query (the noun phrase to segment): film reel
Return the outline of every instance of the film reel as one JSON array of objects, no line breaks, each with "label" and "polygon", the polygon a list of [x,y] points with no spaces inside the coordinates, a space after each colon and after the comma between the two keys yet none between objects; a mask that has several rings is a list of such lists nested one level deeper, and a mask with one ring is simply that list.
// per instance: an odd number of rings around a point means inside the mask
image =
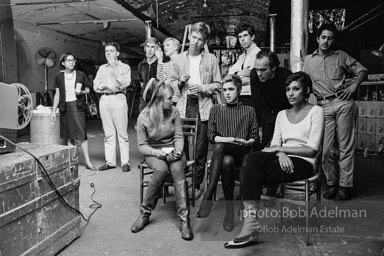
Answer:
[{"label": "film reel", "polygon": [[17,129],[22,129],[26,127],[32,118],[33,104],[31,95],[27,87],[20,83],[12,83],[11,85],[17,88],[18,94],[18,118]]}]

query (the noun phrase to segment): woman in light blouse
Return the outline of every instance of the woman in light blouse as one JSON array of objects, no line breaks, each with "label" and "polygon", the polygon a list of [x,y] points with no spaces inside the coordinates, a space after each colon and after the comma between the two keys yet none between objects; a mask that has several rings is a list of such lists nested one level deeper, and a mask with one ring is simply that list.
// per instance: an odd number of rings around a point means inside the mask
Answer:
[{"label": "woman in light blouse", "polygon": [[289,76],[286,81],[286,95],[292,108],[280,111],[277,116],[274,133],[270,147],[265,148],[261,151],[251,153],[245,156],[240,177],[244,207],[242,214],[244,218],[244,223],[240,234],[234,239],[224,244],[224,248],[232,248],[243,247],[254,243],[258,240],[261,227],[257,218],[258,205],[263,185],[271,185],[305,179],[311,177],[316,164],[317,155],[320,151],[321,142],[324,128],[324,116],[322,108],[311,104],[307,102],[311,89],[312,82],[309,76],[303,72],[298,72]]}]

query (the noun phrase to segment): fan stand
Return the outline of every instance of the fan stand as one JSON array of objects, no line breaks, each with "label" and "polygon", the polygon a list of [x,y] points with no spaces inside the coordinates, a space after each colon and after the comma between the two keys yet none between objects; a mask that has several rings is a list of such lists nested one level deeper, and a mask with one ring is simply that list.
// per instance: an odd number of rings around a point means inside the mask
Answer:
[{"label": "fan stand", "polygon": [[48,70],[47,65],[44,65],[44,91],[41,92],[41,105],[46,106],[48,105],[48,84],[47,86],[48,80]]}]

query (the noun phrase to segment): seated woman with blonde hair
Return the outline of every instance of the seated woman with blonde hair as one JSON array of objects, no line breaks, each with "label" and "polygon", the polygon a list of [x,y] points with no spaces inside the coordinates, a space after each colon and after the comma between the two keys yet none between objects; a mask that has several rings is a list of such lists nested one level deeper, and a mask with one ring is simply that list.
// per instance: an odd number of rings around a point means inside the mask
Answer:
[{"label": "seated woman with blonde hair", "polygon": [[186,240],[190,240],[194,237],[190,224],[190,214],[187,190],[187,182],[185,178],[184,168],[186,164],[186,158],[183,152],[184,142],[179,111],[172,105],[173,88],[169,87],[160,82],[154,90],[151,99],[144,110],[139,115],[137,123],[137,138],[139,151],[144,154],[145,160],[150,169],[154,170],[151,180],[148,185],[144,199],[140,209],[140,216],[132,225],[131,230],[133,233],[140,232],[148,224],[151,213],[155,208],[162,188],[169,171],[171,172],[173,178],[174,184],[177,208],[177,214],[180,220],[180,225],[181,237]]}]

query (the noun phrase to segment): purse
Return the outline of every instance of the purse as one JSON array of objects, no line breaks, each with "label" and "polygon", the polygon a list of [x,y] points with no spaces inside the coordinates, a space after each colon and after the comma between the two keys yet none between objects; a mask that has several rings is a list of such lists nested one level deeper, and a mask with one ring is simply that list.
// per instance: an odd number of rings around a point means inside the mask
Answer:
[{"label": "purse", "polygon": [[[96,104],[91,96],[87,92],[85,95],[85,110],[86,114],[92,116],[96,116],[97,114],[97,108]],[[89,101],[88,99],[89,97]]]}]

